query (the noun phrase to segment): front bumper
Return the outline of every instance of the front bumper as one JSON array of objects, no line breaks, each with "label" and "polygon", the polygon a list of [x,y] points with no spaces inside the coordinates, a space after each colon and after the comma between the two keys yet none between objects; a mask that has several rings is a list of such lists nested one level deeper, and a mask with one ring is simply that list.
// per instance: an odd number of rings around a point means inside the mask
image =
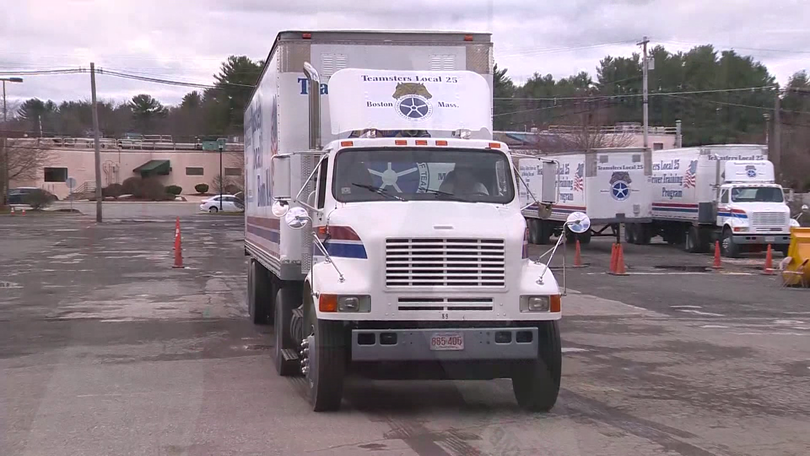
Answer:
[{"label": "front bumper", "polygon": [[[391,329],[353,329],[351,336],[351,361],[456,361],[536,359],[538,352],[538,329],[534,327],[507,327],[479,328],[470,328]],[[432,335],[452,333],[464,335],[464,348],[460,350],[431,350],[430,343]],[[500,341],[496,343],[496,333]],[[500,342],[506,339],[508,334],[508,341]]]},{"label": "front bumper", "polygon": [[786,245],[790,244],[790,234],[736,234],[732,236],[734,244],[761,245],[771,244],[772,245]]}]

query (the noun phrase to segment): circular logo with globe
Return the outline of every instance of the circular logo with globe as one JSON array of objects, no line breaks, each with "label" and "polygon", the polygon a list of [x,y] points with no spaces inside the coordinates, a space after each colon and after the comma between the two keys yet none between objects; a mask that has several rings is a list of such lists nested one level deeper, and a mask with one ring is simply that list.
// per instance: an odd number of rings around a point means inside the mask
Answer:
[{"label": "circular logo with globe", "polygon": [[417,121],[430,117],[433,111],[432,105],[429,100],[432,96],[423,83],[398,83],[392,98],[396,98],[395,108],[401,116],[410,120]]},{"label": "circular logo with globe", "polygon": [[628,172],[614,172],[611,177],[610,184],[611,185],[610,192],[613,198],[618,201],[623,201],[629,198],[631,190],[630,188],[631,179]]}]

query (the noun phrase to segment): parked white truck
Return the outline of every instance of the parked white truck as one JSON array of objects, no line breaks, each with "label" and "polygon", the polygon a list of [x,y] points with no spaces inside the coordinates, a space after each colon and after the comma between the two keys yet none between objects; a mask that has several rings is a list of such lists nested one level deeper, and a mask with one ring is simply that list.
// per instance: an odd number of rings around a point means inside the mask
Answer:
[{"label": "parked white truck", "polygon": [[636,237],[638,243],[648,243],[651,236],[660,235],[668,243],[682,245],[688,252],[708,252],[716,239],[720,241],[722,255],[733,257],[750,247],[761,249],[770,244],[776,251],[786,252],[790,242],[790,227],[798,223],[790,217],[789,208],[785,202],[782,187],[775,183],[773,165],[767,158],[767,146],[738,144],[734,145],[718,145],[653,151],[652,175],[650,181],[653,197],[652,210],[653,222],[627,228],[643,235]]},{"label": "parked white truck", "polygon": [[[248,289],[249,312],[254,323],[273,322],[275,337],[275,365],[280,375],[305,375],[313,410],[333,410],[340,407],[344,376],[351,371],[377,378],[511,378],[518,404],[532,410],[549,410],[555,403],[560,384],[560,289],[548,266],[527,259],[525,229],[512,160],[505,144],[491,140],[491,43],[488,34],[337,32],[283,32],[278,36],[245,113],[246,210],[245,249],[250,258]],[[557,169],[545,166],[550,178]],[[571,223],[586,223],[584,215]],[[321,116],[321,103],[330,109]]]},{"label": "parked white truck", "polygon": [[[648,185],[650,170],[651,153],[641,148],[601,148],[583,152],[542,155],[535,157],[522,156],[519,160],[520,177],[526,185],[520,185],[520,197],[525,206],[524,215],[528,222],[530,243],[547,244],[552,235],[559,236],[568,215],[574,212],[585,212],[591,220],[591,230],[575,236],[586,245],[593,235],[617,235],[620,223],[645,223],[651,221],[651,195]],[[556,182],[558,190],[558,202],[554,203],[549,217],[541,217],[532,197],[541,191],[543,184],[541,172],[543,161],[553,160],[558,163]],[[610,233],[605,232],[610,227]]]}]

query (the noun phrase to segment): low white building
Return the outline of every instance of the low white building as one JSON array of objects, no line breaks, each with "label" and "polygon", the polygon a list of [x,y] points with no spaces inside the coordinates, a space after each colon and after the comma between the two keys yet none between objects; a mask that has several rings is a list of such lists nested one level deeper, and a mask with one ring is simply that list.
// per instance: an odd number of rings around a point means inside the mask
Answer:
[{"label": "low white building", "polygon": [[[109,140],[102,140],[101,157],[102,186],[105,187],[113,183],[121,183],[130,176],[156,177],[163,185],[180,185],[183,194],[195,194],[194,186],[201,183],[208,184],[213,192],[213,182],[220,173],[220,154],[217,150],[211,151],[200,150],[200,144],[185,144],[166,142],[131,141]],[[95,172],[93,140],[84,138],[9,139],[7,144],[12,153],[31,152],[42,154],[44,158],[33,174],[33,178],[11,179],[10,188],[23,187],[36,187],[44,189],[63,199],[69,196],[70,190],[66,183],[68,176],[76,180],[75,193],[93,192],[95,188]],[[243,144],[228,143],[222,154],[222,166],[226,184],[233,183],[243,188]]]}]

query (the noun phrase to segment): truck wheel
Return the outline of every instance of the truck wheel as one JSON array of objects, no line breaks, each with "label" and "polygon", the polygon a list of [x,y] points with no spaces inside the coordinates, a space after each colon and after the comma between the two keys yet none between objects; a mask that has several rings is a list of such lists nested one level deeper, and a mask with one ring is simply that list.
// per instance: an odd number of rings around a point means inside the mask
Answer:
[{"label": "truck wheel", "polygon": [[697,230],[698,238],[698,253],[709,253],[713,246],[712,238],[713,236],[713,229],[705,227],[699,227]]},{"label": "truck wheel", "polygon": [[530,411],[541,411],[546,412],[552,409],[556,402],[560,386],[562,360],[560,335],[557,321],[543,322],[538,328],[538,337],[539,347],[537,359],[519,364],[512,375],[512,382],[514,394],[519,406]]},{"label": "truck wheel", "polygon": [[776,247],[776,250],[783,254],[783,256],[787,257],[788,255],[789,248],[789,244],[787,245],[780,245]]},{"label": "truck wheel", "polygon": [[629,224],[625,224],[625,242],[631,244],[636,244],[636,225],[631,223],[627,223]]},{"label": "truck wheel", "polygon": [[310,309],[307,316],[307,321],[309,336],[302,341],[302,370],[305,374],[309,391],[309,400],[314,411],[335,411],[339,409],[342,402],[343,386],[346,364],[346,347],[342,322],[317,320],[314,309]]},{"label": "truck wheel", "polygon": [[652,239],[652,226],[646,223],[637,223],[636,226],[636,243],[639,245],[650,245],[650,239]]},{"label": "truck wheel", "polygon": [[248,308],[251,319],[254,324],[264,324],[272,322],[272,312],[273,304],[272,285],[270,276],[267,270],[255,259],[251,259],[249,264],[248,279]]},{"label": "truck wheel", "polygon": [[586,245],[584,244],[589,244],[591,241],[592,236],[592,232],[590,230],[583,233],[580,233],[576,235],[577,239],[579,239],[581,244]]},{"label": "truck wheel", "polygon": [[550,239],[553,230],[550,224],[542,220],[537,220],[538,230],[538,244],[542,245],[549,244]]},{"label": "truck wheel", "polygon": [[527,223],[527,227],[529,232],[529,243],[534,245],[540,244],[540,222],[536,220],[532,219],[528,219]]},{"label": "truck wheel", "polygon": [[300,373],[300,367],[297,350],[297,345],[292,338],[290,329],[292,316],[292,309],[300,305],[301,297],[301,290],[293,285],[279,289],[276,296],[275,307],[274,329],[275,343],[274,351],[275,357],[275,365],[277,372],[280,376],[291,376]]},{"label": "truck wheel", "polygon": [[699,236],[698,229],[693,226],[688,228],[684,245],[684,250],[689,253],[699,253]]},{"label": "truck wheel", "polygon": [[727,226],[723,231],[721,243],[721,251],[724,257],[735,258],[739,257],[739,247],[734,243],[733,238],[732,232]]}]

